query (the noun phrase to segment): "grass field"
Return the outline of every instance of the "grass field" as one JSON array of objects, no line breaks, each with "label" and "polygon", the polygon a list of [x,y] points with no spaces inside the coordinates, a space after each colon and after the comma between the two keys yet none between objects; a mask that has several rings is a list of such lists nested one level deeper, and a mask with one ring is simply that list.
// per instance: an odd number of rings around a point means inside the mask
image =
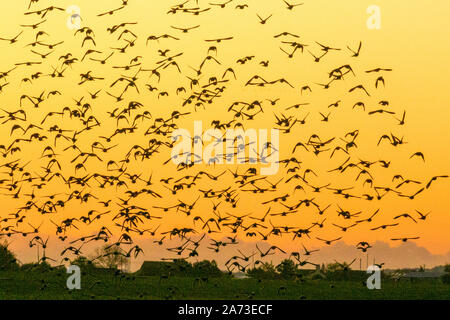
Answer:
[{"label": "grass field", "polygon": [[235,279],[227,277],[206,279],[179,277],[160,278],[156,276],[152,277],[145,277],[130,275],[116,276],[112,274],[82,274],[81,290],[68,290],[66,286],[67,274],[57,270],[44,272],[0,272],[0,300],[13,299],[125,299],[202,299],[206,300],[217,299],[231,300],[236,299],[259,299],[263,300],[290,299],[416,299],[450,299],[450,285],[442,283],[441,279],[427,279],[412,281],[404,279],[398,282],[388,279],[382,279],[381,290],[370,290],[360,281],[302,280],[304,281],[240,279]]}]

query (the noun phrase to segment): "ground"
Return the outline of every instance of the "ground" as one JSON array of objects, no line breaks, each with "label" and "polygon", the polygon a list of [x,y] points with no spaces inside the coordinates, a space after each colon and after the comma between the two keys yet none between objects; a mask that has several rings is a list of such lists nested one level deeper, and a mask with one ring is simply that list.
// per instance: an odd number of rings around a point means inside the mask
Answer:
[{"label": "ground", "polygon": [[398,282],[383,278],[380,290],[370,290],[360,281],[332,281],[323,279],[299,281],[291,280],[265,280],[259,281],[255,279],[212,278],[208,279],[179,277],[162,278],[157,276],[147,277],[132,275],[123,276],[111,274],[82,274],[81,290],[68,290],[66,286],[67,274],[59,271],[37,272],[20,272],[0,272],[0,300],[11,299],[194,299],[199,300],[224,299],[228,300],[237,299],[260,299],[264,300],[285,299],[411,299],[450,299],[450,285],[442,283],[441,279],[433,279],[412,281],[404,279]]}]

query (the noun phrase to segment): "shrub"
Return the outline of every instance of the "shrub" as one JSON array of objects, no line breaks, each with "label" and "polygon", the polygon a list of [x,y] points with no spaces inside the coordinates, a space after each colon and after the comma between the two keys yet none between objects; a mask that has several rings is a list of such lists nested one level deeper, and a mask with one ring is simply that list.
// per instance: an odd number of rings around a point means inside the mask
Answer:
[{"label": "shrub", "polygon": [[279,276],[276,270],[276,267],[271,263],[264,262],[266,263],[262,263],[261,267],[250,269],[247,271],[247,275],[252,278],[259,279],[275,279],[279,278]]},{"label": "shrub", "polygon": [[8,248],[8,243],[4,242],[0,244],[0,270],[14,270],[18,269],[19,266],[17,260],[15,256]]},{"label": "shrub", "polygon": [[446,265],[444,269],[444,271],[447,273],[445,274],[441,277],[443,282],[443,283],[448,284],[450,284],[450,265]]},{"label": "shrub", "polygon": [[447,273],[441,277],[443,283],[448,284],[450,284],[450,273]]},{"label": "shrub", "polygon": [[291,279],[295,277],[298,273],[297,267],[293,261],[289,259],[284,259],[276,268],[277,272],[279,273],[281,278],[286,279]]},{"label": "shrub", "polygon": [[99,268],[89,259],[88,258],[83,256],[80,256],[78,257],[69,264],[74,265],[81,267],[80,268],[81,270],[86,271],[93,271]]},{"label": "shrub", "polygon": [[27,263],[20,266],[20,270],[23,271],[32,272],[30,271],[47,272],[53,269],[52,268],[51,265],[47,262],[43,262],[39,263]]},{"label": "shrub", "polygon": [[96,255],[95,266],[99,268],[114,269],[126,270],[129,269],[130,263],[130,259],[124,255],[123,250],[119,246],[115,245],[111,246],[112,245],[105,245],[102,247],[96,249]]},{"label": "shrub", "polygon": [[178,273],[185,274],[191,274],[193,271],[193,265],[187,261],[183,259],[176,259],[173,261],[174,267],[174,268]]},{"label": "shrub", "polygon": [[194,263],[192,267],[192,272],[194,276],[215,277],[221,277],[223,274],[221,270],[217,267],[217,265],[216,261],[212,260],[213,261],[204,260]]}]

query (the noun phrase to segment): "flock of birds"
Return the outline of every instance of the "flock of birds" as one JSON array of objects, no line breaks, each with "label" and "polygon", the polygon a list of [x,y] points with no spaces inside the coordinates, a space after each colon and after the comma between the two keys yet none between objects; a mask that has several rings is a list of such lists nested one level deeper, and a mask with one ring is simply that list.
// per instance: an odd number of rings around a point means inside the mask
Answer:
[{"label": "flock of birds", "polygon": [[[437,175],[421,182],[401,174],[393,174],[391,184],[380,184],[375,171],[388,170],[393,159],[359,159],[358,139],[364,128],[349,131],[342,137],[327,137],[313,133],[301,139],[305,130],[315,131],[319,125],[332,126],[334,114],[346,108],[356,117],[368,116],[363,121],[383,121],[389,132],[399,129],[407,123],[406,111],[395,112],[386,98],[374,108],[370,108],[372,94],[385,88],[390,67],[378,67],[361,71],[353,67],[363,51],[363,43],[340,48],[318,41],[303,43],[295,30],[277,32],[266,36],[279,42],[280,59],[310,59],[319,65],[331,55],[347,56],[348,63],[329,70],[324,83],[294,83],[282,76],[271,78],[259,75],[269,69],[272,62],[251,52],[251,48],[239,48],[234,62],[225,63],[226,57],[220,57],[222,46],[238,39],[240,34],[204,39],[205,44],[184,48],[188,51],[195,49],[199,62],[196,68],[182,60],[184,53],[175,51],[170,45],[207,26],[194,23],[199,15],[212,15],[221,10],[230,10],[235,14],[245,14],[261,27],[261,33],[269,33],[272,16],[259,13],[257,3],[233,0],[216,3],[191,0],[168,6],[167,15],[186,16],[193,21],[192,27],[169,25],[165,34],[139,34],[135,26],[146,22],[123,20],[133,1],[108,1],[108,8],[96,16],[101,27],[90,27],[91,21],[83,19],[83,27],[72,32],[80,47],[67,47],[64,40],[54,38],[46,27],[49,20],[66,14],[64,8],[46,4],[44,0],[31,0],[24,15],[27,20],[14,35],[14,27],[2,31],[0,46],[12,46],[34,58],[27,61],[17,61],[0,72],[1,121],[3,129],[9,136],[2,135],[0,185],[6,205],[18,204],[14,210],[2,210],[0,217],[0,236],[9,239],[18,239],[42,250],[38,262],[67,263],[87,252],[87,245],[119,248],[90,260],[113,254],[133,258],[146,254],[135,239],[142,239],[166,250],[170,259],[198,259],[200,247],[219,256],[225,246],[236,248],[236,252],[225,264],[229,271],[245,271],[278,253],[294,260],[298,266],[316,265],[310,258],[318,250],[309,250],[305,243],[313,239],[329,246],[343,238],[347,231],[368,226],[370,231],[393,229],[390,240],[406,242],[420,236],[395,233],[397,225],[409,223],[424,223],[429,213],[421,210],[393,215],[389,223],[381,223],[379,218],[389,216],[393,210],[348,210],[345,201],[358,199],[370,203],[396,197],[414,200],[448,175]],[[213,119],[211,126],[220,130],[255,127],[255,120],[266,119],[280,132],[282,141],[292,142],[288,150],[277,150],[268,142],[263,151],[280,152],[280,172],[275,176],[258,175],[258,164],[219,166],[217,157],[201,165],[189,160],[174,166],[167,158],[176,142],[171,135],[183,123],[215,113],[226,112],[227,118]],[[347,87],[345,94],[356,99],[350,107],[337,98],[320,112],[309,106],[308,97],[328,91],[339,85]],[[373,142],[373,146],[390,145],[392,152],[399,150],[407,143],[404,137],[390,132]],[[254,92],[259,97],[252,102],[237,98],[229,104],[226,98],[227,90],[233,87]],[[57,256],[45,254],[51,243],[41,228],[43,224],[58,236],[54,240],[64,244],[64,250]],[[294,92],[299,102],[293,105],[283,105],[283,97],[273,98],[273,86]],[[329,166],[321,173],[303,160],[308,155],[327,159]],[[269,243],[280,237],[298,244],[300,251],[290,252]],[[247,240],[268,242],[268,247],[256,244],[253,252],[243,252],[238,243]],[[299,12],[308,5],[279,1],[284,12]],[[250,199],[257,199],[264,209],[254,213],[242,209]],[[320,176],[345,177],[346,185],[341,185],[334,180],[320,185]],[[20,88],[21,94],[6,104],[4,96],[15,86]],[[374,76],[373,82],[348,86],[349,81],[358,83],[359,74]],[[237,154],[238,149],[249,147],[244,140],[236,139],[234,153],[221,155],[225,158]],[[424,153],[415,150],[408,155],[411,161],[425,162]],[[362,238],[354,247],[365,253],[373,246]],[[179,104],[171,110],[164,100],[176,96]],[[171,77],[172,86],[162,87],[161,80]],[[326,228],[341,235],[327,238]],[[180,241],[176,246],[163,247],[170,240]],[[118,56],[129,62],[123,65],[114,62]],[[192,144],[203,143],[202,137],[193,137]],[[73,78],[70,89],[60,84]],[[246,79],[242,74],[257,71],[252,77]],[[310,222],[304,214],[308,209],[313,218]],[[22,39],[27,35],[34,39],[30,44]],[[141,44],[146,46],[145,52],[134,49]],[[107,70],[118,77],[106,76],[102,70]],[[84,66],[94,62],[98,70]],[[107,31],[105,37],[100,39],[96,34]],[[157,59],[157,63],[148,63],[148,57]],[[281,70],[271,70],[269,74],[278,75]],[[320,116],[319,121],[312,119],[313,114]],[[188,154],[186,158],[195,159],[195,154]],[[169,110],[167,117],[158,115]],[[98,103],[102,98],[109,103]],[[322,194],[327,204],[319,199]]]}]

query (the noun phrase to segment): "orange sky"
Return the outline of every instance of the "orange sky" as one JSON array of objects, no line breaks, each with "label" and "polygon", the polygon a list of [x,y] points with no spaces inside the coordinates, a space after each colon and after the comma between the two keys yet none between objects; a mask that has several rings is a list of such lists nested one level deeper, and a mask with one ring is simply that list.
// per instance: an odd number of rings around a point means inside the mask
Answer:
[{"label": "orange sky", "polygon": [[[206,130],[213,119],[231,120],[233,115],[226,111],[232,102],[281,98],[275,107],[265,102],[264,113],[254,121],[246,121],[246,128],[273,128],[274,114],[282,113],[300,118],[309,113],[307,125],[295,125],[290,135],[280,134],[280,160],[289,157],[296,141],[306,142],[312,133],[324,138],[342,137],[348,132],[359,129],[358,148],[352,151],[352,162],[361,159],[375,161],[382,159],[392,161],[389,170],[374,164],[370,174],[377,177],[375,185],[390,186],[393,174],[402,174],[405,178],[426,182],[431,176],[448,174],[450,131],[448,124],[450,96],[448,89],[450,45],[447,39],[450,29],[448,18],[449,1],[434,1],[432,5],[417,1],[406,4],[396,1],[366,1],[356,0],[341,2],[326,0],[304,1],[304,5],[288,11],[282,1],[248,0],[249,8],[241,11],[234,8],[238,1],[234,1],[224,9],[214,8],[198,16],[187,14],[167,15],[167,10],[177,1],[130,1],[128,8],[111,16],[97,18],[97,14],[120,6],[120,1],[77,1],[58,1],[58,6],[66,8],[73,3],[81,8],[82,26],[93,28],[97,46],[87,45],[81,48],[82,36],[66,28],[67,13],[51,13],[42,27],[50,36],[43,36],[46,42],[64,41],[41,65],[16,68],[8,79],[9,84],[0,94],[1,108],[10,111],[19,109],[19,98],[23,93],[37,97],[42,91],[59,90],[63,95],[53,97],[36,109],[25,103],[28,123],[39,124],[47,112],[60,110],[82,96],[89,100],[88,92],[103,91],[97,100],[91,101],[94,113],[103,125],[80,139],[79,147],[89,152],[91,143],[115,130],[117,121],[107,118],[106,112],[133,101],[141,101],[154,118],[167,117],[176,109],[192,113],[178,122],[178,127],[192,131],[194,120],[201,120]],[[416,243],[436,254],[447,253],[450,247],[449,180],[439,180],[415,200],[390,196],[374,202],[336,197],[328,190],[318,194],[297,192],[288,200],[290,204],[313,197],[323,207],[332,203],[327,216],[327,229],[315,231],[314,235],[329,239],[343,235],[345,243],[354,244],[360,241],[389,241],[390,237],[420,236]],[[211,44],[204,39],[234,36],[233,40],[217,44],[219,65],[208,63],[201,81],[207,81],[209,76],[221,77],[227,66],[236,70],[237,80],[230,79],[225,92],[210,105],[195,112],[193,106],[180,107],[186,94],[176,96],[175,89],[180,86],[189,87],[187,76],[194,77],[195,73],[189,66],[197,67],[203,61]],[[34,41],[35,32],[19,25],[39,22],[41,18],[22,15],[28,7],[28,1],[3,2],[0,6],[0,37],[9,38],[24,30],[17,44],[0,43],[2,58],[0,71],[8,71],[17,62],[42,60],[25,45]],[[160,83],[144,74],[138,82],[141,95],[130,89],[124,102],[118,103],[104,92],[119,93],[109,85],[126,71],[110,68],[127,64],[134,56],[143,55],[142,68],[151,69],[161,58],[157,49],[170,49],[170,55],[184,52],[177,60],[182,70],[180,75],[173,66],[163,71]],[[51,73],[51,66],[60,65],[59,56],[70,52],[80,60],[87,48],[104,52],[94,57],[102,59],[123,43],[117,40],[118,34],[108,35],[106,28],[125,21],[139,23],[128,28],[138,35],[135,47],[129,49],[126,54],[115,53],[105,66],[87,59],[68,68],[65,79],[40,78],[31,84],[21,83],[21,79],[35,72]],[[157,182],[153,189],[165,197],[157,200],[147,196],[134,203],[147,207],[153,215],[164,215],[164,219],[146,224],[149,228],[162,224],[163,231],[192,224],[192,216],[212,217],[210,199],[201,200],[190,217],[176,212],[163,213],[150,207],[175,205],[178,199],[188,203],[194,202],[201,193],[188,189],[174,196]],[[315,155],[301,151],[295,155],[302,160],[302,170],[309,168],[320,174],[311,180],[312,185],[356,186],[352,193],[361,194],[370,192],[362,187],[362,181],[355,182],[355,170],[341,175],[326,173],[347,158],[341,154],[330,159],[328,154]],[[373,226],[393,222],[392,217],[405,212],[415,214],[414,210],[431,213],[428,219],[419,223],[403,220],[395,230],[369,231],[369,226],[359,226],[344,233],[330,223],[349,224],[336,216],[336,204],[351,211],[362,211],[362,219],[381,207],[381,212]],[[142,173],[145,179],[153,172],[153,182],[174,175],[178,178],[203,170],[217,174],[227,169],[235,170],[236,166],[196,166],[192,172],[175,173],[176,167],[171,163],[161,166],[170,156],[170,149],[162,148],[160,153],[150,160],[128,164],[129,172]],[[307,49],[317,54],[321,51],[315,41],[343,49],[329,54],[316,64],[306,50],[290,60],[279,48],[281,39],[272,36],[284,31],[301,35],[298,41],[308,44]],[[281,184],[276,192],[258,195],[241,191],[238,210],[223,205],[222,213],[262,215],[268,209],[261,202],[292,191],[295,184]],[[86,206],[74,201],[56,214],[42,216],[30,210],[25,221],[38,225],[43,222],[41,232],[54,235],[55,229],[50,220],[59,222],[69,217],[79,217],[91,209],[105,210],[93,201]],[[133,135],[118,137],[110,145],[120,144],[103,156],[104,164],[94,160],[88,162],[88,173],[105,172],[106,161],[113,159],[118,160],[135,144],[148,144],[141,131]],[[8,156],[2,163],[18,159],[22,165],[31,160],[28,168],[37,173],[46,161],[40,158],[44,147],[53,143],[54,137],[47,141],[23,145],[20,156]],[[306,227],[319,219],[314,209],[301,207],[300,212],[288,217],[273,217],[273,224]],[[367,111],[375,109],[380,100],[387,100],[398,118],[406,110],[406,124],[400,127],[391,115],[368,115],[361,110],[352,110],[353,103],[360,100],[365,102]],[[329,70],[350,63],[357,77],[348,76],[327,91],[314,84],[326,83]],[[279,84],[262,88],[243,86],[255,73],[268,80],[284,78],[294,85],[295,89]],[[5,190],[1,198],[4,209],[0,217],[5,218],[28,200],[23,195],[17,200],[7,195],[17,192]],[[61,140],[57,144],[64,175],[74,175],[72,160],[77,152],[61,151],[70,144]],[[381,10],[381,30],[371,30],[366,27],[367,6],[377,4]],[[380,135],[392,133],[404,137],[408,144],[395,148],[385,142],[376,147]],[[80,230],[70,230],[72,236],[91,234],[103,225],[112,226],[110,219],[106,218],[87,227],[79,223]],[[377,67],[392,68],[394,72],[384,73],[386,88],[374,89],[376,75],[363,72]],[[126,188],[109,187],[104,190],[90,189],[100,199],[123,197]],[[229,174],[217,184],[203,178],[196,187],[200,189],[222,189],[233,182]],[[2,143],[7,146],[22,134],[18,130],[10,137],[12,123],[8,122],[1,127]],[[53,181],[42,190],[35,191],[41,196],[59,192],[71,192],[61,183]],[[79,74],[89,71],[106,79],[78,86]],[[329,113],[327,106],[341,99],[341,106],[332,112],[329,123],[321,123],[319,112]],[[76,121],[54,117],[44,124],[46,129],[55,124],[74,128]],[[292,249],[298,246],[289,235],[280,239],[272,238],[271,242]],[[164,39],[145,43],[146,37],[165,33],[180,37],[179,41]],[[145,83],[169,92],[169,97],[160,97],[145,90]],[[348,89],[362,83],[371,91],[371,98],[360,92],[349,93]],[[351,58],[346,46],[356,48],[360,40],[363,44],[360,58]],[[195,26],[201,26],[185,35],[169,26]],[[310,104],[302,110],[285,111],[286,107],[303,102]],[[236,59],[255,54],[254,60],[243,65],[236,64]],[[272,182],[291,175],[280,169],[280,174],[267,178]],[[424,152],[426,163],[416,158],[408,159],[416,151]],[[263,17],[273,14],[266,25],[259,24],[256,12]],[[300,95],[300,87],[310,84],[313,93]],[[401,190],[407,194],[417,190],[418,186],[406,186]],[[316,247],[323,244],[314,238],[304,242]],[[32,189],[29,184],[23,184],[22,194],[30,193]],[[269,68],[264,68],[258,63],[263,60],[270,60]],[[285,209],[278,204],[273,204],[272,213]],[[44,1],[31,8],[46,7],[48,2]],[[200,0],[200,7],[208,7],[207,2]],[[51,50],[36,48],[42,54]],[[144,131],[152,122],[143,123]],[[8,178],[4,168],[1,178]],[[227,234],[212,235],[218,239]],[[244,164],[240,170],[249,168]]]}]

